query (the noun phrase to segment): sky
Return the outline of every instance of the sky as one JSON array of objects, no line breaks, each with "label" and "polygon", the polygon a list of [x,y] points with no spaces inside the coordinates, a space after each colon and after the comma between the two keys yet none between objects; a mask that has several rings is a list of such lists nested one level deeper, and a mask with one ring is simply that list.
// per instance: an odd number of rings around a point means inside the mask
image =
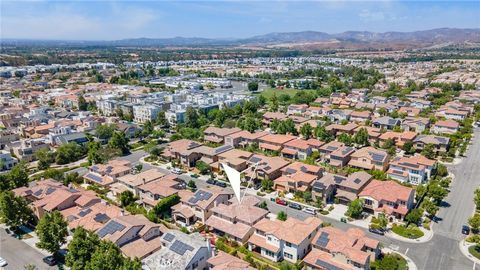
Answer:
[{"label": "sky", "polygon": [[397,1],[393,0],[365,1],[352,0],[348,1],[257,1],[253,0],[233,1],[135,1],[109,0],[103,1],[77,0],[73,1],[33,0],[0,0],[0,38],[59,40],[113,40],[144,37],[148,38],[191,37],[222,38],[243,38],[275,32],[290,32],[311,30],[332,33],[339,33],[345,31],[371,31],[375,32],[398,31],[404,32],[446,27],[457,28],[480,28],[480,1]]}]

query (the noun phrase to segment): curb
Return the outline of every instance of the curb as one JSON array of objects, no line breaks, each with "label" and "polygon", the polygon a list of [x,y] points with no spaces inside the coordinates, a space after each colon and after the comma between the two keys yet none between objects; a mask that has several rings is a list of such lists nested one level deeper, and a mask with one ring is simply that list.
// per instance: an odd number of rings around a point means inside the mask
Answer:
[{"label": "curb", "polygon": [[428,242],[433,238],[434,234],[433,230],[428,230],[419,227],[422,232],[424,232],[424,236],[421,237],[417,239],[411,239],[400,236],[391,231],[387,231],[389,232],[385,233],[385,236],[389,238],[407,243],[415,243],[419,244],[420,243],[424,243]]},{"label": "curb", "polygon": [[470,253],[468,250],[469,247],[474,245],[476,244],[472,244],[465,241],[465,239],[461,241],[460,241],[458,246],[462,254],[466,257],[471,261],[477,264],[480,264],[480,260],[476,258],[472,255]]}]

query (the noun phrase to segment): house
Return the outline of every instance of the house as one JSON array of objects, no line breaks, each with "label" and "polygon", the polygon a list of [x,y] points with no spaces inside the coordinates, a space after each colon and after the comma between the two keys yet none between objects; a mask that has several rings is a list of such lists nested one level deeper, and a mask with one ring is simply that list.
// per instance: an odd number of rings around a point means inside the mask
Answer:
[{"label": "house", "polygon": [[362,168],[368,170],[379,170],[384,171],[387,169],[388,165],[389,156],[387,152],[382,150],[376,149],[373,147],[364,147],[354,152],[350,157],[351,158],[348,165],[352,167]]},{"label": "house", "polygon": [[421,110],[428,108],[432,106],[432,102],[424,99],[422,98],[410,98],[410,106],[420,109],[423,109]]},{"label": "house", "polygon": [[327,129],[325,130],[337,136],[344,133],[351,135],[355,134],[354,133],[354,131],[358,126],[358,125],[354,123],[349,123],[345,125],[337,124],[332,124],[328,126],[324,129]]},{"label": "house", "polygon": [[83,176],[85,182],[106,187],[112,184],[117,181],[117,178],[128,174],[131,172],[130,162],[123,160],[111,160],[106,164],[95,164],[89,167],[89,172]]},{"label": "house", "polygon": [[139,191],[138,187],[146,184],[161,178],[166,175],[154,168],[150,169],[142,172],[134,174],[128,174],[117,178],[117,183],[113,184],[111,189],[114,195],[118,196],[122,191],[128,190],[132,192],[135,196],[139,196]]},{"label": "house", "polygon": [[430,124],[430,120],[427,118],[422,118],[406,117],[402,122],[401,127],[403,130],[408,131],[413,131],[419,133],[421,133],[428,129],[428,128]]},{"label": "house", "polygon": [[322,228],[318,231],[312,242],[312,249],[303,261],[306,270],[319,270],[356,269],[369,270],[371,264],[380,254],[380,242],[366,236],[365,232],[357,228],[351,228],[345,231],[331,226]]},{"label": "house", "polygon": [[269,157],[257,154],[254,154],[248,161],[249,167],[245,171],[241,172],[244,173],[246,179],[251,181],[256,182],[266,179],[274,180],[282,175],[281,169],[290,163],[280,157]]},{"label": "house", "polygon": [[417,154],[411,157],[398,157],[394,159],[390,162],[390,166],[387,172],[390,177],[399,181],[405,182],[417,185],[423,183],[429,179],[432,171],[436,165],[436,161],[427,158],[419,154]]},{"label": "house", "polygon": [[433,133],[442,134],[453,134],[457,132],[459,130],[460,124],[456,121],[449,119],[447,120],[442,120],[438,121],[433,125],[431,130]]},{"label": "house", "polygon": [[449,138],[440,136],[432,135],[420,135],[415,138],[414,143],[415,147],[417,151],[422,151],[425,147],[425,146],[430,144],[434,146],[434,150],[437,154],[440,153],[444,153],[448,151],[450,140]]},{"label": "house", "polygon": [[255,224],[254,227],[255,231],[248,241],[248,249],[257,253],[266,258],[275,262],[285,260],[293,263],[304,258],[310,250],[311,243],[315,235],[321,227],[322,221],[315,217],[309,217],[302,221],[294,218],[289,217],[286,221],[272,220],[265,218]]},{"label": "house", "polygon": [[339,123],[344,120],[349,120],[352,112],[352,110],[340,109],[333,109],[329,111],[326,111],[326,115],[331,121],[335,123]]},{"label": "house", "polygon": [[222,270],[229,270],[233,269],[238,270],[255,270],[255,268],[251,267],[249,263],[239,258],[229,254],[222,251],[218,251],[218,253],[214,256],[208,259],[208,261],[207,261],[209,269]]},{"label": "house", "polygon": [[226,128],[208,127],[208,128],[204,130],[204,140],[209,142],[216,143],[220,143],[218,144],[224,143],[225,139],[225,137],[231,134],[241,131],[241,129],[237,128]]},{"label": "house", "polygon": [[137,187],[139,194],[140,200],[140,204],[146,208],[151,209],[157,205],[160,200],[167,197],[177,194],[181,197],[191,195],[188,191],[184,190],[185,184],[177,175],[173,174],[168,174],[158,179],[150,181]]},{"label": "house", "polygon": [[194,224],[197,220],[203,223],[213,214],[212,209],[216,206],[223,203],[227,203],[228,200],[233,197],[233,193],[222,189],[218,187],[209,187],[211,188],[199,189],[194,193],[190,194],[190,196],[185,196],[181,198],[181,203],[178,204],[172,207],[172,216],[176,223],[181,224],[184,226],[189,226]]},{"label": "house", "polygon": [[16,158],[12,157],[10,152],[5,150],[0,150],[0,171],[13,169],[12,168],[17,164],[18,164],[18,160]]},{"label": "house", "polygon": [[233,149],[233,146],[229,145],[224,145],[214,148],[202,145],[198,147],[184,151],[180,154],[181,158],[180,160],[183,165],[187,167],[192,167],[196,166],[197,161],[202,161],[207,164],[211,166],[216,166],[214,165],[218,160],[218,155],[222,153]]},{"label": "house", "polygon": [[410,131],[396,132],[392,131],[388,131],[384,133],[379,137],[380,141],[384,144],[387,140],[393,140],[393,141],[397,147],[401,147],[408,141],[412,141],[416,138],[417,134],[416,132]]},{"label": "house", "polygon": [[319,179],[313,182],[311,186],[312,186],[311,193],[312,191],[312,198],[316,203],[320,202],[324,205],[332,201],[334,197],[336,188],[335,184],[337,179],[338,178],[339,178],[343,179],[344,177],[336,175],[331,174],[327,174],[325,175],[324,175]]},{"label": "house", "polygon": [[330,174],[323,177],[330,177],[331,179],[320,180],[323,182],[334,182],[336,190],[335,191],[335,198],[339,200],[340,203],[347,204],[356,199],[360,191],[371,181],[372,177],[371,175],[363,171],[359,171],[351,174],[347,177],[344,177],[336,175],[332,175]]},{"label": "house", "polygon": [[274,134],[269,134],[258,138],[259,144],[259,148],[263,150],[270,151],[280,151],[284,145],[284,144],[297,138],[298,137],[290,135]]},{"label": "house", "polygon": [[403,114],[404,114],[410,117],[414,117],[418,116],[418,115],[421,111],[421,109],[414,107],[406,107],[404,106],[399,108],[398,113]]},{"label": "house", "polygon": [[207,261],[211,255],[211,251],[207,243],[201,235],[197,233],[190,234],[188,235],[179,231],[171,230],[160,236],[161,245],[162,245],[160,249],[142,260],[142,264],[146,269],[155,270],[180,270],[203,269],[207,269]]},{"label": "house", "polygon": [[302,115],[307,111],[308,105],[306,104],[291,104],[290,106],[289,104],[287,111],[287,115]]},{"label": "house", "polygon": [[440,117],[444,117],[447,119],[456,120],[461,121],[465,119],[469,116],[469,112],[467,111],[459,110],[451,108],[440,108],[435,114],[435,116]]},{"label": "house", "polygon": [[287,117],[287,115],[283,113],[275,112],[267,112],[263,115],[263,119],[262,122],[267,125],[271,123],[274,119],[279,120],[285,120]]},{"label": "house", "polygon": [[212,170],[218,172],[222,171],[223,167],[220,165],[224,163],[238,171],[242,171],[248,168],[248,161],[253,154],[253,153],[237,149],[231,149],[231,150],[218,154],[218,161],[214,163],[211,164]]},{"label": "house", "polygon": [[311,106],[306,109],[305,115],[311,118],[317,118],[322,117],[323,112],[322,107],[319,107]]},{"label": "house", "polygon": [[334,151],[330,153],[330,154],[327,160],[329,164],[335,167],[342,167],[347,165],[351,158],[351,156],[356,150],[356,149],[352,147],[342,146]]},{"label": "house", "polygon": [[168,143],[166,147],[162,153],[162,156],[170,160],[175,159],[179,160],[182,158],[182,154],[187,151],[200,146],[202,145],[198,143],[191,140],[185,139],[182,139]]},{"label": "house", "polygon": [[142,259],[154,253],[162,247],[162,243],[160,237],[168,231],[164,225],[160,224],[155,224],[139,213],[138,215],[131,215],[119,216],[112,219],[96,232],[96,233],[101,239],[110,241],[117,245],[125,256],[133,258],[135,257]]},{"label": "house", "polygon": [[36,160],[35,153],[42,149],[50,149],[50,146],[42,139],[22,139],[22,140],[11,142],[11,144],[6,146],[5,150],[11,151],[19,160],[30,162]]},{"label": "house", "polygon": [[241,147],[245,147],[254,143],[258,143],[258,139],[270,133],[263,131],[251,133],[248,131],[244,130],[229,135],[225,137],[225,144],[230,145],[231,145],[236,148]]},{"label": "house", "polygon": [[402,220],[406,215],[414,206],[415,190],[409,187],[403,186],[394,181],[385,181],[373,180],[367,184],[359,194],[359,198],[364,200],[364,209],[369,212],[373,213],[377,216],[381,213],[385,214],[387,217],[391,217],[400,220]]},{"label": "house", "polygon": [[242,198],[241,203],[238,202],[236,198],[230,199],[229,204],[219,204],[211,209],[213,214],[207,219],[205,223],[210,229],[210,231],[220,236],[223,236],[242,244],[247,242],[247,241],[254,232],[254,224],[266,217],[269,212],[267,210],[257,207],[257,205],[260,201],[259,199],[253,196],[246,196]]},{"label": "house", "polygon": [[364,122],[368,120],[371,120],[373,114],[369,111],[353,111],[350,116],[350,121],[359,122]]},{"label": "house", "polygon": [[378,128],[383,129],[393,130],[395,127],[400,126],[401,122],[401,119],[393,118],[388,116],[385,116],[381,117],[373,119],[372,124],[373,126]]},{"label": "house", "polygon": [[324,160],[328,160],[330,158],[330,154],[340,148],[344,147],[345,145],[346,144],[336,141],[332,141],[328,143],[327,143],[320,147],[319,151],[321,155]]},{"label": "house", "polygon": [[274,180],[274,189],[278,191],[294,193],[294,192],[299,191],[304,192],[310,190],[312,184],[318,177],[318,176],[302,172],[303,171],[299,171],[292,174],[283,175],[279,177]]},{"label": "house", "polygon": [[281,171],[283,175],[290,175],[294,174],[298,172],[302,172],[313,175],[318,177],[322,177],[323,173],[323,169],[319,166],[306,164],[301,162],[294,162],[282,168]]},{"label": "house", "polygon": [[307,140],[299,139],[295,139],[285,143],[283,148],[281,151],[281,155],[286,158],[295,159],[305,160],[308,156],[310,156],[313,151],[311,144]]}]

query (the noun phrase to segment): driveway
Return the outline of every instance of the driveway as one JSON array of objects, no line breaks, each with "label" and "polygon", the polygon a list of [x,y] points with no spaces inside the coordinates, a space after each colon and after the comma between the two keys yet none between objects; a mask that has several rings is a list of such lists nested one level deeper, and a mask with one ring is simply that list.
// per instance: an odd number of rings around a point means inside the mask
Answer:
[{"label": "driveway", "polygon": [[58,269],[55,267],[50,267],[44,263],[43,264],[42,258],[45,256],[39,252],[22,241],[15,238],[7,234],[3,228],[0,228],[0,257],[1,257],[7,260],[8,264],[5,268],[7,270],[19,270],[24,269],[24,265],[33,264],[40,270]]}]

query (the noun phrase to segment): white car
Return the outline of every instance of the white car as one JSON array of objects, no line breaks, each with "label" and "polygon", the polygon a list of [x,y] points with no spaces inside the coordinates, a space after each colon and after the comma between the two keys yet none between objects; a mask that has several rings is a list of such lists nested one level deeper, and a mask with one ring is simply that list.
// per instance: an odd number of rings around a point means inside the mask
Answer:
[{"label": "white car", "polygon": [[7,265],[8,264],[6,260],[0,257],[0,267],[3,267]]},{"label": "white car", "polygon": [[307,208],[303,208],[302,212],[303,210],[304,212],[312,215],[316,215],[316,210],[312,208],[306,207]]}]

